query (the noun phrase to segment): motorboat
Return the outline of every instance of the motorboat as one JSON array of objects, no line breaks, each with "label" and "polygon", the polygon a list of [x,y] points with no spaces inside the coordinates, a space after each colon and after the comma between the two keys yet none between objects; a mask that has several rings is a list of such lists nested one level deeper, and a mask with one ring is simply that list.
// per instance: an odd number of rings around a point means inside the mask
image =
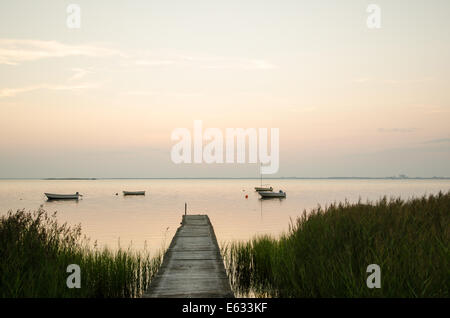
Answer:
[{"label": "motorboat", "polygon": [[262,191],[258,192],[261,196],[261,198],[286,198],[286,192],[283,192],[281,189],[279,192],[267,191]]}]

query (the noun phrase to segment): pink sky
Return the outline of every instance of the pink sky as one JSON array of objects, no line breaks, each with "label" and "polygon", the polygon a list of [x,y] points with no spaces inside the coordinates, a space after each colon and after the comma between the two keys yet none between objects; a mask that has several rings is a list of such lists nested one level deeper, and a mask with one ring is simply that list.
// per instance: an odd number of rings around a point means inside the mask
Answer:
[{"label": "pink sky", "polygon": [[291,1],[281,4],[276,1],[194,1],[190,2],[136,1],[131,4],[78,1],[82,11],[80,29],[68,29],[65,23],[67,14],[63,3],[14,1],[0,4],[0,178],[23,177],[200,177],[211,176],[258,177],[256,165],[175,165],[170,161],[171,133],[177,127],[192,129],[194,119],[201,119],[207,128],[280,128],[280,170],[276,176],[366,176],[379,177],[403,174],[426,177],[450,175],[450,97],[448,91],[450,68],[449,19],[450,5],[448,1],[436,1],[432,6],[423,1],[377,1],[382,10],[382,28],[374,31],[366,27],[366,4],[359,1],[320,1],[308,4]]}]

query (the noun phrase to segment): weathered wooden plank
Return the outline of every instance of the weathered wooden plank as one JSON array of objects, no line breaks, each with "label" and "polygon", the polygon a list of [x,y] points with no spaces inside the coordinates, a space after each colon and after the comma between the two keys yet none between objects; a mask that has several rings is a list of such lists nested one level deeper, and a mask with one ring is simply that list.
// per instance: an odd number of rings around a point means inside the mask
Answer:
[{"label": "weathered wooden plank", "polygon": [[163,263],[156,276],[143,297],[170,297],[187,298],[220,297],[229,298],[234,297],[224,266],[222,258],[212,225],[207,215],[183,215],[182,225],[178,229],[164,257]]}]

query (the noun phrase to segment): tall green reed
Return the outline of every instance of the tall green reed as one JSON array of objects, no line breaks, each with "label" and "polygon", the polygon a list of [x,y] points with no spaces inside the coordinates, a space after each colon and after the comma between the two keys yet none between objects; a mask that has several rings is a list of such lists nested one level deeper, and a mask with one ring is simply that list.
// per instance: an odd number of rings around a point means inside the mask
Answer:
[{"label": "tall green reed", "polygon": [[[450,192],[407,200],[383,198],[375,203],[337,203],[325,208],[318,207],[291,222],[288,232],[276,239],[269,236],[258,236],[247,242],[232,242],[222,247],[225,263],[233,288],[237,294],[244,296],[297,297],[450,297]],[[382,285],[380,289],[369,289],[365,283],[368,275],[366,271],[368,264],[378,264],[381,268],[381,279]]]},{"label": "tall green reed", "polygon": [[[82,235],[81,226],[70,227],[66,223],[59,225],[56,219],[56,213],[50,215],[42,209],[34,212],[28,212],[21,210],[14,212],[10,211],[0,219],[0,297],[139,297],[147,288],[160,267],[163,255],[163,250],[152,256],[146,249],[139,251],[120,248],[114,251],[106,248],[99,249],[96,244],[92,245],[87,237]],[[80,266],[81,272],[81,288],[69,289],[66,284],[66,280],[69,274],[65,271],[69,264],[76,264]]]}]

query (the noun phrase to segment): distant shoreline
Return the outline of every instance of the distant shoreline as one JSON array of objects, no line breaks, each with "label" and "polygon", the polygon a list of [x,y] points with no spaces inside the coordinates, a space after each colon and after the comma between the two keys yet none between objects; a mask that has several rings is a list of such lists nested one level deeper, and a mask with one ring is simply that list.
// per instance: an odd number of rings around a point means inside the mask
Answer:
[{"label": "distant shoreline", "polygon": [[[0,178],[0,180],[36,180],[59,181],[78,181],[111,180],[261,180],[257,177],[175,177],[169,178],[159,177],[137,178],[129,177],[131,178]],[[281,177],[267,178],[267,177],[263,180],[450,180],[450,177]]]},{"label": "distant shoreline", "polygon": [[97,180],[97,178],[42,178],[44,179],[39,179],[42,180]]}]

